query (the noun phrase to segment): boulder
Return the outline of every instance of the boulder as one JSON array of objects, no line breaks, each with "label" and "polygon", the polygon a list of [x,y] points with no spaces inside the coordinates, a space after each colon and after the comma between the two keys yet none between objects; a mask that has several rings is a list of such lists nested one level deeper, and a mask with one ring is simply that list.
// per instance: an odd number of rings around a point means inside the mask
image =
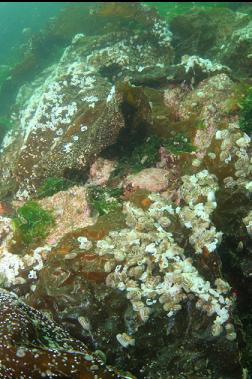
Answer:
[{"label": "boulder", "polygon": [[0,373],[2,377],[6,377],[6,372],[13,377],[21,377],[25,379],[32,376],[39,379],[57,377],[62,377],[76,379],[81,377],[96,378],[98,374],[100,378],[108,379],[116,377],[123,378],[127,377],[111,367],[105,366],[104,361],[98,356],[87,350],[85,344],[80,341],[72,338],[70,334],[43,314],[28,306],[14,294],[1,289],[0,298],[1,298],[0,315],[2,327],[0,336],[1,344],[1,364]]},{"label": "boulder", "polygon": [[[67,236],[52,250],[44,267],[39,274],[39,279],[27,299],[29,304],[49,313],[75,336],[86,343],[90,348],[104,351],[110,363],[124,369],[130,366],[131,372],[139,378],[151,378],[155,375],[161,378],[217,378],[238,378],[241,372],[238,349],[237,336],[238,331],[234,323],[232,299],[229,285],[220,276],[218,259],[213,251],[211,257],[202,256],[201,260],[187,248],[183,248],[187,239],[178,210],[172,206],[158,194],[151,194],[148,208],[142,209],[129,202],[124,202],[125,228],[117,224],[109,230],[105,219],[98,224]],[[180,243],[174,241],[179,229],[181,234]],[[200,226],[199,221],[193,226],[195,233]],[[206,183],[205,196],[210,189]],[[209,239],[204,239],[205,243],[210,243]]]},{"label": "boulder", "polygon": [[66,191],[61,191],[50,197],[48,197],[38,201],[39,205],[43,208],[49,211],[52,211],[52,213],[55,218],[55,224],[51,227],[48,235],[46,238],[45,243],[52,244],[56,244],[64,235],[73,231],[79,228],[83,228],[95,222],[95,219],[91,217],[91,211],[88,202],[87,195],[87,191],[85,187],[75,186]]},{"label": "boulder", "polygon": [[157,168],[148,168],[143,170],[136,174],[130,175],[125,178],[123,186],[127,189],[127,186],[131,186],[134,189],[141,189],[146,190],[152,192],[160,192],[164,191],[168,188],[169,184],[169,172],[163,169]]},{"label": "boulder", "polygon": [[[4,184],[0,184],[0,194],[4,195],[17,191],[17,198],[29,197],[36,189],[43,179],[49,176],[66,176],[75,173],[83,176],[99,154],[109,146],[115,143],[121,131],[131,125],[140,126],[147,122],[150,109],[148,102],[137,88],[132,89],[136,94],[132,95],[128,81],[145,67],[151,65],[170,65],[173,59],[172,37],[166,22],[147,12],[140,6],[136,29],[120,29],[116,23],[114,31],[103,31],[101,35],[89,36],[79,33],[74,36],[70,45],[66,47],[59,60],[50,64],[42,71],[38,72],[34,79],[20,86],[14,106],[15,111],[11,116],[16,125],[5,137],[0,150],[1,158],[0,173]],[[145,29],[145,22],[149,24]],[[110,9],[108,4],[108,14]]]},{"label": "boulder", "polygon": [[202,58],[206,58],[214,61],[218,63],[224,64],[231,68],[233,73],[236,77],[251,76],[250,40],[251,26],[250,18],[248,14],[222,7],[221,12],[217,7],[210,9],[203,9],[178,15],[171,19],[170,26],[173,33],[173,39],[176,57],[176,60],[179,61],[183,55],[198,55]]},{"label": "boulder", "polygon": [[111,174],[115,168],[116,162],[111,160],[105,159],[100,157],[91,165],[90,169],[89,182],[93,185],[106,185],[109,179]]}]

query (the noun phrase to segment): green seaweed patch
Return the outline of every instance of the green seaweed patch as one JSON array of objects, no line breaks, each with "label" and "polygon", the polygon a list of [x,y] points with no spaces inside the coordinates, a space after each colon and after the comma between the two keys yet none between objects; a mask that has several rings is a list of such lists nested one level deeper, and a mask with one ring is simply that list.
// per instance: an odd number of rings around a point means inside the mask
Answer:
[{"label": "green seaweed patch", "polygon": [[60,191],[64,191],[73,186],[77,183],[73,181],[62,177],[48,177],[43,183],[39,189],[38,187],[37,193],[37,197],[40,198],[51,196]]},{"label": "green seaweed patch", "polygon": [[120,197],[123,193],[123,189],[119,188],[114,188],[98,186],[93,186],[88,188],[88,195],[89,203],[91,206],[93,210],[95,210],[101,215],[107,214],[117,210],[122,207],[122,202],[120,198]]},{"label": "green seaweed patch", "polygon": [[176,155],[178,155],[184,153],[189,153],[193,152],[197,150],[196,148],[185,135],[181,133],[177,133],[175,137],[171,139],[165,140],[167,141],[164,140],[162,146],[166,148],[167,150],[168,151]]},{"label": "green seaweed patch", "polygon": [[196,125],[196,129],[203,130],[207,128],[206,124],[202,121],[199,121]]},{"label": "green seaweed patch", "polygon": [[174,137],[166,138],[162,138],[155,135],[150,136],[142,143],[135,146],[131,153],[124,152],[124,153],[118,161],[117,166],[111,175],[111,179],[118,177],[121,177],[130,173],[136,173],[146,168],[154,167],[159,160],[160,156],[159,150],[161,146],[166,148],[168,152],[177,155],[184,153],[190,153],[196,151],[196,147],[190,142],[189,138],[182,133],[177,133]]},{"label": "green seaweed patch", "polygon": [[250,87],[248,83],[242,82],[240,83],[234,83],[232,88],[230,92],[230,96],[228,97],[224,103],[224,109],[227,114],[236,114],[240,112],[242,107],[242,104],[244,100],[247,96],[251,87]]},{"label": "green seaweed patch", "polygon": [[240,105],[241,110],[240,111],[240,118],[239,123],[240,129],[246,133],[250,134],[252,131],[252,87],[250,87],[246,96],[241,102]]},{"label": "green seaweed patch", "polygon": [[54,224],[54,218],[51,212],[44,210],[37,202],[29,201],[18,209],[14,218],[13,217],[13,222],[15,233],[24,243],[29,244],[35,240],[45,238],[48,234],[48,228]]},{"label": "green seaweed patch", "polygon": [[117,166],[114,171],[112,175],[113,177],[122,176],[130,172],[132,173],[136,173],[140,171],[145,168],[153,167],[159,158],[159,149],[162,144],[162,138],[155,136],[150,136],[140,144],[135,146],[131,153],[127,154],[126,150],[119,160]]}]

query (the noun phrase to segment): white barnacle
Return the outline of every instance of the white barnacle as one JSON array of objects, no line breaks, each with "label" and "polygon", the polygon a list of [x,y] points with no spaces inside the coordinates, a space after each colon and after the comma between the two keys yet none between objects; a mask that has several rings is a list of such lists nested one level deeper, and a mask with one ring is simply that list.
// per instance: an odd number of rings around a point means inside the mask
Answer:
[{"label": "white barnacle", "polygon": [[121,271],[122,267],[122,265],[117,265],[115,269],[116,274],[117,273]]},{"label": "white barnacle", "polygon": [[107,102],[108,103],[112,101],[112,100],[115,95],[115,86],[112,86],[112,87],[107,97],[106,103]]},{"label": "white barnacle", "polygon": [[62,136],[63,134],[63,130],[64,129],[60,128],[56,131],[56,135],[58,136]]},{"label": "white barnacle", "polygon": [[35,270],[31,270],[28,275],[28,278],[31,279],[37,279],[37,274]]},{"label": "white barnacle", "polygon": [[218,140],[222,139],[222,131],[221,130],[217,130],[215,134],[215,138]]},{"label": "white barnacle", "polygon": [[88,128],[86,125],[81,125],[80,129],[81,131],[82,132],[86,131]]},{"label": "white barnacle", "polygon": [[86,102],[94,104],[95,103],[99,101],[98,97],[96,96],[85,96],[82,100]]},{"label": "white barnacle", "polygon": [[88,250],[92,248],[92,242],[87,239],[86,237],[81,236],[79,237],[78,237],[77,241],[78,241],[80,245],[79,246],[80,249],[84,250]]},{"label": "white barnacle", "polygon": [[135,344],[135,339],[127,334],[125,333],[121,333],[123,334],[117,334],[116,337],[117,340],[124,348],[128,348],[130,346],[134,346]]},{"label": "white barnacle", "polygon": [[74,143],[69,142],[71,143],[64,144],[63,149],[64,152],[67,153],[71,152],[71,148],[73,144]]},{"label": "white barnacle", "polygon": [[80,40],[85,38],[85,35],[83,33],[79,33],[75,35],[72,40],[72,44],[74,44],[80,41]]},{"label": "white barnacle", "polygon": [[212,327],[212,335],[216,337],[217,336],[218,336],[223,332],[223,328],[221,324],[217,322],[214,322],[214,323]]},{"label": "white barnacle", "polygon": [[123,282],[119,282],[117,286],[117,287],[120,291],[124,291],[126,287],[124,283]]},{"label": "white barnacle", "polygon": [[88,319],[89,318],[87,318],[83,316],[79,316],[78,319],[79,322],[83,329],[87,331],[90,331],[91,327],[90,323]]},{"label": "white barnacle", "polygon": [[151,254],[155,254],[157,251],[156,246],[155,248],[155,243],[150,243],[152,244],[147,245],[145,249],[146,252]]},{"label": "white barnacle", "polygon": [[22,358],[26,355],[26,351],[25,348],[21,347],[18,347],[16,352],[16,356],[20,358]]}]

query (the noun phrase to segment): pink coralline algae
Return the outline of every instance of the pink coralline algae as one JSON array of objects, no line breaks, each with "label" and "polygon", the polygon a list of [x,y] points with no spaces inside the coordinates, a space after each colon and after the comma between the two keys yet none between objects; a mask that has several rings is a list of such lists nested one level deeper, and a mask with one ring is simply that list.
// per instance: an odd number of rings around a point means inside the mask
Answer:
[{"label": "pink coralline algae", "polygon": [[110,175],[112,172],[115,166],[115,162],[110,160],[99,157],[92,165],[90,169],[90,182],[95,185],[104,185],[108,182]]},{"label": "pink coralline algae", "polygon": [[74,186],[68,190],[59,192],[52,196],[41,200],[39,202],[42,207],[49,210],[52,210],[56,220],[55,225],[51,230],[47,238],[46,242],[51,243],[56,243],[65,233],[70,232],[77,228],[86,227],[86,226],[94,223],[94,222],[90,215],[90,209],[87,200],[87,196],[85,187]]},{"label": "pink coralline algae", "polygon": [[124,186],[126,187],[130,185],[134,188],[147,190],[151,192],[162,192],[166,190],[168,188],[169,184],[169,172],[166,170],[158,168],[147,168],[134,175],[130,175],[126,178],[124,182]]}]

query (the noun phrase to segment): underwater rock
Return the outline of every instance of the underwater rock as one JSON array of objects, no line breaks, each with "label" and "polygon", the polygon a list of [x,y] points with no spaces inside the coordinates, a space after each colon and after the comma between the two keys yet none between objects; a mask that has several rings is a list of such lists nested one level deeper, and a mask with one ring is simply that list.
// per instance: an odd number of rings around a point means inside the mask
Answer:
[{"label": "underwater rock", "polygon": [[100,157],[91,165],[90,170],[90,175],[89,182],[93,185],[103,185],[107,184],[111,174],[115,168],[116,162],[111,160],[105,159]]},{"label": "underwater rock", "polygon": [[125,376],[116,371],[112,368],[107,366],[97,355],[91,353],[83,343],[75,339],[67,332],[43,314],[28,306],[23,302],[14,294],[1,289],[0,294],[1,303],[0,308],[0,319],[1,323],[0,336],[1,351],[0,355],[1,361],[0,373],[2,379],[25,378],[41,379],[44,378],[64,378],[75,379],[85,378],[89,379],[98,377],[106,379],[113,378],[125,378]]},{"label": "underwater rock", "polygon": [[0,218],[0,242],[1,244],[8,239],[9,241],[12,237],[12,226],[11,219],[7,217],[5,217],[1,215]]},{"label": "underwater rock", "polygon": [[[222,51],[222,55],[221,60],[227,64],[233,71],[237,76],[244,77],[251,77],[252,73],[251,67],[252,61],[251,49],[252,47],[252,20],[246,25],[238,29],[235,29],[230,37],[226,42],[225,46]],[[246,14],[240,14],[241,18],[246,19]]]},{"label": "underwater rock", "polygon": [[171,20],[170,27],[173,34],[173,45],[175,49],[177,62],[181,59],[183,55],[197,55],[203,58],[206,58],[228,66],[232,69],[235,76],[251,76],[251,71],[249,67],[251,60],[249,56],[249,48],[251,39],[250,36],[250,19],[247,14],[233,11],[224,7],[220,10],[216,8],[208,9],[203,9],[178,15]]},{"label": "underwater rock", "polygon": [[[206,54],[215,46],[216,42],[217,25],[220,27],[224,17],[223,12],[220,16],[219,10],[210,10],[206,11],[202,10],[178,15],[171,19],[170,26],[173,33],[173,38],[177,60],[179,61],[183,55],[198,55],[202,57],[210,58],[212,57]],[[229,10],[226,11],[229,17],[229,24],[232,19],[233,12]],[[219,21],[221,16],[221,22]]]},{"label": "underwater rock", "polygon": [[[143,96],[133,96],[129,89],[128,80],[144,68],[150,65],[170,65],[173,60],[173,49],[171,45],[171,35],[167,23],[157,17],[150,17],[148,30],[143,27],[137,30],[129,28],[125,31],[116,28],[97,36],[78,34],[72,39],[72,43],[65,49],[60,59],[35,76],[33,81],[26,83],[19,88],[15,105],[15,111],[12,116],[17,126],[5,138],[1,147],[1,163],[0,172],[5,184],[1,186],[3,194],[10,192],[18,191],[17,197],[25,198],[35,191],[41,180],[49,176],[65,176],[71,171],[83,173],[88,169],[100,152],[116,142],[118,136],[122,129],[132,124],[132,114],[138,121],[138,125],[143,125],[148,118],[147,101],[145,107]],[[143,15],[140,19],[143,25],[148,13],[143,9]],[[124,81],[122,86],[116,81]]]},{"label": "underwater rock", "polygon": [[[84,186],[79,186],[75,185],[66,190],[60,191],[51,196],[44,197],[43,199],[38,199],[36,203],[45,210],[52,214],[53,219],[53,223],[51,224],[47,234],[42,240],[46,243],[54,245],[66,234],[80,228],[93,224],[96,220],[91,215],[91,211],[87,197],[87,188]],[[12,203],[13,207],[17,210],[26,202],[15,199]],[[29,217],[29,212],[26,216]],[[42,219],[39,220],[42,224]]]},{"label": "underwater rock", "polygon": [[[162,378],[181,378],[182,372],[185,377],[206,378],[237,378],[240,374],[240,368],[236,329],[233,317],[233,304],[229,285],[221,277],[216,252],[202,253],[199,260],[187,245],[188,236],[179,215],[187,206],[180,208],[166,200],[158,194],[150,194],[148,208],[142,209],[129,202],[125,202],[123,210],[126,218],[126,228],[117,226],[102,233],[102,223],[95,233],[87,229],[68,236],[51,252],[45,265],[39,274],[39,279],[27,299],[32,306],[52,313],[54,317],[77,337],[84,340],[91,349],[99,348],[106,352],[108,360],[121,369],[130,368],[133,374],[140,378],[151,378],[155,375]],[[208,183],[207,177],[201,174],[197,188],[199,196],[208,197],[214,183]],[[192,191],[187,185],[189,178],[184,178],[185,185],[183,196],[189,204]],[[202,209],[197,208],[198,223],[203,222],[207,216]],[[86,250],[86,239],[90,242]],[[204,279],[210,275],[211,280]]]},{"label": "underwater rock", "polygon": [[164,191],[168,188],[169,184],[169,172],[163,169],[157,168],[147,168],[136,174],[130,175],[126,177],[123,183],[126,190],[128,185],[134,189],[141,189],[146,190],[152,192],[160,192]]},{"label": "underwater rock", "polygon": [[193,85],[199,82],[208,77],[223,73],[230,74],[231,70],[226,66],[220,65],[222,64],[215,63],[208,59],[204,59],[198,56],[194,55],[195,56],[184,55],[181,60],[181,63],[176,66],[176,73],[173,79],[177,82],[185,82],[189,83]]},{"label": "underwater rock", "polygon": [[[55,63],[61,53],[63,48],[70,44],[72,39],[77,44],[82,40],[87,38],[87,49],[92,40],[95,46],[90,46],[89,54],[95,50],[98,44],[98,48],[105,48],[109,47],[106,41],[108,33],[113,37],[113,43],[126,40],[127,44],[138,36],[144,36],[138,40],[144,43],[137,45],[137,49],[132,49],[132,46],[128,46],[132,53],[137,56],[141,51],[144,44],[146,53],[142,62],[149,62],[149,53],[148,48],[151,43],[156,60],[150,59],[154,64],[159,61],[159,57],[163,55],[169,61],[173,54],[173,50],[170,44],[171,36],[166,20],[162,19],[157,11],[154,7],[149,7],[145,4],[135,2],[126,4],[109,2],[103,3],[89,3],[84,6],[78,3],[68,4],[64,7],[56,18],[50,20],[50,23],[43,29],[36,33],[32,34],[28,41],[21,48],[21,54],[22,58],[12,67],[8,67],[7,80],[3,80],[3,85],[0,89],[0,101],[2,105],[2,109],[8,110],[14,101],[18,89],[29,80],[31,82],[35,76],[51,63]],[[114,76],[113,71],[117,76],[118,72],[118,68],[117,64],[120,59],[116,59],[116,62],[111,61],[112,65],[104,70],[109,76]],[[159,53],[154,52],[159,48]]]},{"label": "underwater rock", "polygon": [[73,231],[76,229],[86,227],[86,226],[94,223],[95,221],[91,216],[91,211],[88,204],[87,196],[87,192],[86,187],[74,186],[66,191],[61,191],[50,197],[45,198],[38,201],[38,202],[44,209],[52,211],[55,218],[55,224],[50,228],[48,236],[46,238],[45,243],[52,244],[56,244],[64,235]]},{"label": "underwater rock", "polygon": [[6,184],[10,181],[15,182],[20,191],[16,198],[23,198],[32,192],[42,179],[49,176],[57,176],[62,177],[68,170],[84,170],[97,153],[115,141],[120,129],[124,127],[123,117],[119,109],[120,97],[107,81],[96,76],[82,63],[73,63],[72,55],[74,51],[70,49],[71,53],[66,53],[47,80],[34,91],[33,96],[29,98],[20,113],[20,126],[19,131],[11,131],[18,136],[11,142],[8,138],[3,141],[3,160],[6,164],[15,150],[16,156],[10,166],[14,168],[5,175]]},{"label": "underwater rock", "polygon": [[204,59],[199,56],[193,55],[194,56],[184,55],[181,59],[181,63],[175,65],[171,65],[167,66],[162,64],[154,66],[147,66],[142,69],[140,73],[136,74],[131,78],[131,82],[136,85],[140,85],[147,86],[155,88],[162,88],[166,85],[170,83],[179,83],[195,85],[204,79],[218,74],[223,73],[230,74],[231,70],[230,68],[221,64],[215,63],[208,59]]},{"label": "underwater rock", "polygon": [[201,10],[192,13],[184,14],[174,17],[171,21],[170,26],[173,33],[173,38],[177,60],[181,59],[183,55],[197,55],[203,58],[207,58],[219,63],[226,65],[231,69],[234,76],[242,78],[247,77],[251,77],[251,54],[252,32],[252,25],[248,13],[236,12],[226,8],[222,8],[221,12],[216,9]]},{"label": "underwater rock", "polygon": [[181,128],[190,137],[193,144],[198,150],[191,155],[199,158],[205,155],[208,147],[209,147],[219,125],[224,127],[238,118],[233,114],[227,112],[227,102],[235,89],[235,84],[227,75],[222,73],[202,81],[194,89],[182,88],[178,86],[167,88],[164,92],[164,104],[176,114],[177,121],[172,124],[174,130]]},{"label": "underwater rock", "polygon": [[[42,269],[47,258],[53,246],[57,245],[60,239],[69,233],[95,223],[97,217],[91,217],[91,211],[87,199],[87,191],[85,187],[74,186],[66,191],[61,191],[52,196],[39,200],[37,204],[52,215],[54,221],[47,231],[46,235],[37,235],[35,229],[33,239],[28,241],[23,241],[12,219],[0,216],[0,280],[2,286],[8,288],[14,285],[31,283],[38,278],[38,272]],[[42,225],[43,221],[39,213],[34,220],[29,218],[35,217],[27,207],[24,217],[19,214],[19,220],[29,224],[29,228],[26,232],[27,234],[39,221]],[[18,209],[23,204],[19,200],[12,203]]]}]

